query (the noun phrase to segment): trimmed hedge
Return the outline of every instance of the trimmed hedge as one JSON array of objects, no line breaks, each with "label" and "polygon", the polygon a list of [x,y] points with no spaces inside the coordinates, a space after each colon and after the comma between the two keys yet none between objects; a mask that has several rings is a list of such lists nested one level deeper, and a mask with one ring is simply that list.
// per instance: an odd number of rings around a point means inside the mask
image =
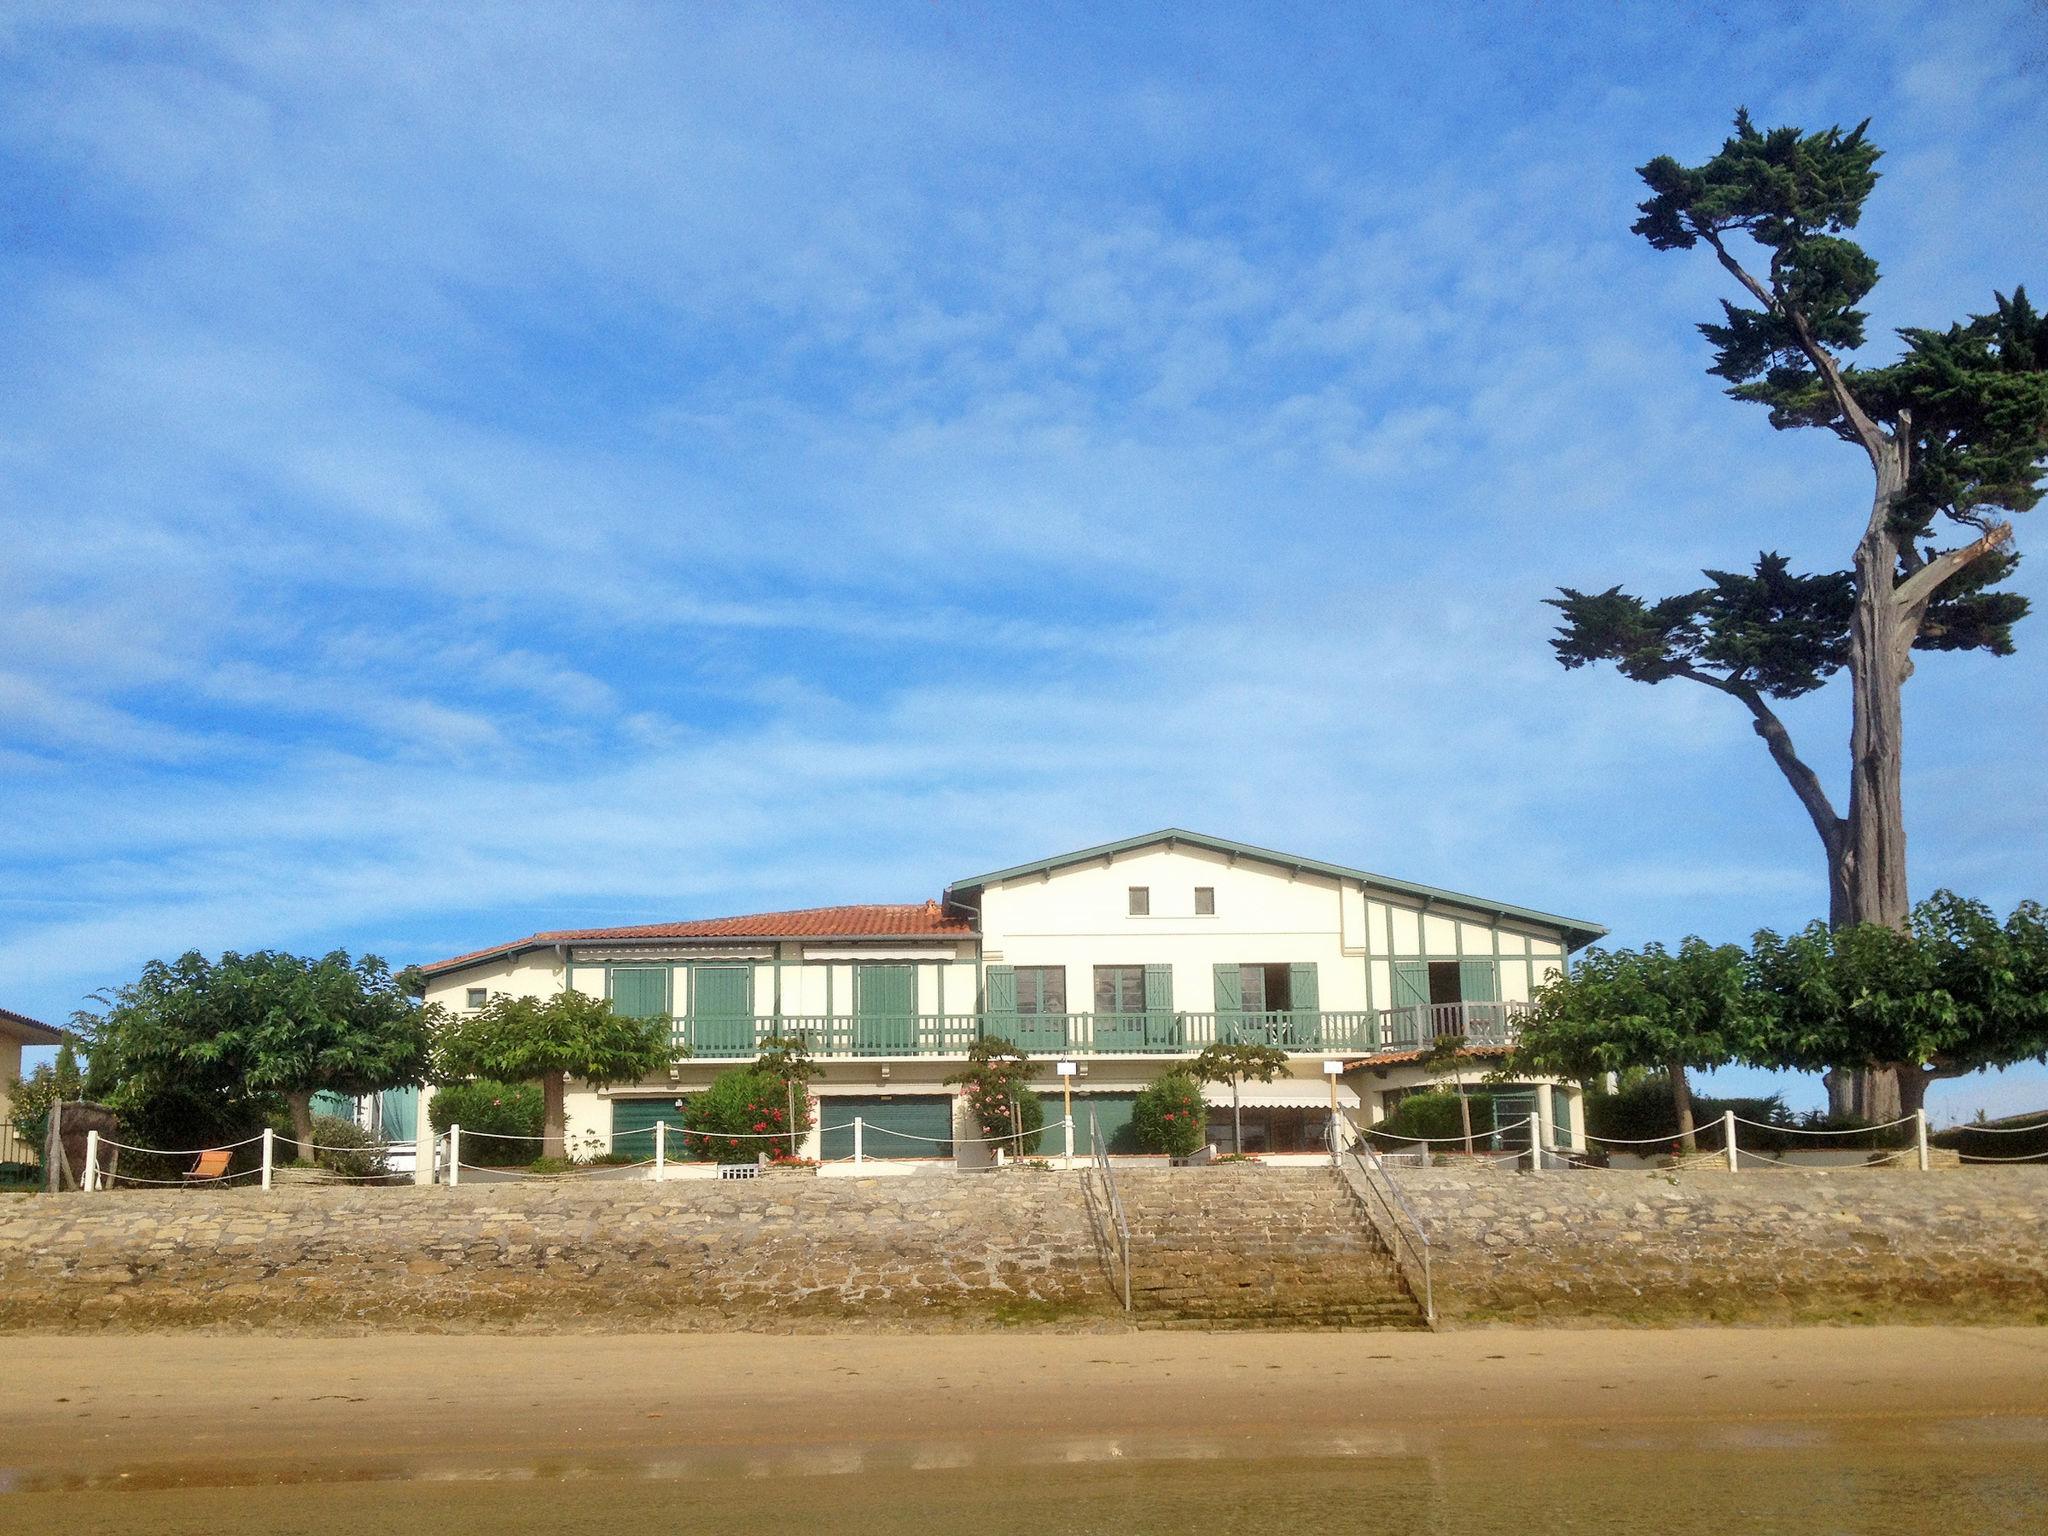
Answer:
[{"label": "trimmed hedge", "polygon": [[439,1087],[429,1103],[429,1122],[433,1130],[444,1134],[452,1124],[462,1128],[462,1161],[472,1165],[508,1167],[528,1165],[540,1155],[545,1115],[541,1087],[534,1082],[508,1083],[482,1079]]}]

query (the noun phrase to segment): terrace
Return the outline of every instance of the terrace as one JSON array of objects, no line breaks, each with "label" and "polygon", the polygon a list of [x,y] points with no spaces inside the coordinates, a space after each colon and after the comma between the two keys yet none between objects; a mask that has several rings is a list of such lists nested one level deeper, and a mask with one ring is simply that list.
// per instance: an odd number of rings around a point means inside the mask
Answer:
[{"label": "terrace", "polygon": [[1509,1045],[1526,1003],[1462,1002],[1347,1012],[1308,1010],[1228,1014],[1155,1010],[1134,1013],[946,1014],[847,1014],[698,1018],[686,1015],[673,1021],[678,1055],[696,1059],[751,1058],[768,1038],[800,1036],[819,1059],[956,1058],[983,1036],[1001,1036],[1035,1056],[1175,1056],[1194,1053],[1217,1041],[1271,1045],[1292,1053],[1370,1057],[1413,1053],[1446,1039],[1461,1039],[1471,1046]]}]

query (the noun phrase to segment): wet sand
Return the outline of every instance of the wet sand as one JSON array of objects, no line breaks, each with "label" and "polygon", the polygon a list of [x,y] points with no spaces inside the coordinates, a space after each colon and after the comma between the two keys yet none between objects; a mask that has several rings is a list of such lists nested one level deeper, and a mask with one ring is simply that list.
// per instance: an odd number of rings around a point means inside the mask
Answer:
[{"label": "wet sand", "polygon": [[[1149,1532],[1223,1521],[1240,1532],[1299,1529],[1727,1530],[1730,1516],[1859,1530],[1868,1519],[1939,1518],[1945,1530],[2038,1530],[2048,1525],[2048,1329],[1474,1331],[1454,1334],[1225,1334],[846,1336],[0,1337],[0,1530],[358,1532],[403,1521],[426,1531],[751,1530],[790,1523],[810,1536],[928,1530]],[[1633,1502],[1619,1525],[1591,1517]]]}]

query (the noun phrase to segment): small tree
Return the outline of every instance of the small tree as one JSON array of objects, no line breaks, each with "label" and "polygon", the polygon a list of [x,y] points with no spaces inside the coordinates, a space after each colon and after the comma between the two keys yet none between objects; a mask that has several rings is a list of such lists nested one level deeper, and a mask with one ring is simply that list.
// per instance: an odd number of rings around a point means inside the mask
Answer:
[{"label": "small tree", "polygon": [[1462,1133],[1464,1152],[1470,1156],[1476,1151],[1470,1104],[1463,1073],[1469,1042],[1464,1034],[1436,1036],[1423,1051],[1418,1064],[1433,1077],[1440,1079],[1447,1074],[1452,1077]]},{"label": "small tree", "polygon": [[2035,902],[2021,903],[2003,925],[1981,904],[1942,890],[1916,907],[1904,932],[1878,923],[1830,929],[1818,922],[1785,939],[1766,929],[1755,936],[1751,960],[1753,981],[1769,1023],[1759,1050],[1770,1063],[1812,1070],[1843,1063],[1897,1072],[1904,1114],[1922,1109],[1929,1083],[1988,1067],[2048,1057],[2048,912]]},{"label": "small tree", "polygon": [[1145,1149],[1177,1157],[1190,1157],[1207,1143],[1207,1107],[1201,1083],[1187,1068],[1175,1067],[1161,1076],[1138,1094],[1132,1110],[1132,1125],[1139,1142]]},{"label": "small tree", "polygon": [[11,1121],[26,1142],[40,1148],[46,1143],[51,1106],[58,1102],[78,1099],[84,1092],[85,1077],[78,1065],[72,1037],[67,1032],[60,1043],[54,1064],[41,1064],[34,1068],[26,1080],[14,1079],[8,1084]]},{"label": "small tree", "polygon": [[1233,1153],[1243,1155],[1240,1092],[1241,1082],[1252,1080],[1269,1083],[1287,1067],[1289,1058],[1285,1050],[1266,1044],[1218,1041],[1206,1046],[1188,1066],[1198,1082],[1229,1083],[1232,1097],[1233,1129]]},{"label": "small tree", "polygon": [[[769,1037],[762,1042],[763,1048],[754,1064],[754,1070],[784,1084],[786,1123],[789,1139],[789,1155],[793,1158],[799,1155],[801,1137],[809,1128],[809,1086],[822,1072],[810,1055],[807,1040],[801,1035]],[[799,1117],[799,1099],[803,1100],[805,1114]]]},{"label": "small tree", "polygon": [[609,1001],[571,990],[540,998],[495,994],[477,1012],[458,1014],[436,1009],[432,1023],[433,1073],[441,1082],[485,1078],[507,1081],[539,1080],[544,1104],[542,1156],[566,1157],[565,1088],[571,1076],[597,1087],[638,1080],[667,1065],[675,1052],[668,1017],[628,1018],[615,1013]]},{"label": "small tree", "polygon": [[1043,1106],[1029,1083],[1031,1056],[1002,1036],[984,1035],[968,1047],[966,1068],[944,1079],[947,1083],[963,1085],[962,1095],[983,1139],[1010,1147],[1016,1156],[1036,1153],[1042,1140]]},{"label": "small tree", "polygon": [[394,976],[380,958],[336,951],[317,959],[276,952],[224,953],[216,964],[191,951],[172,964],[151,961],[137,981],[105,998],[107,1013],[89,1017],[93,1079],[106,1084],[113,1107],[161,1134],[167,1125],[192,1127],[184,1134],[233,1133],[262,1118],[262,1103],[272,1094],[286,1099],[301,1159],[312,1161],[312,1098],[321,1090],[352,1096],[421,1081],[427,1069],[427,1034],[410,975]]},{"label": "small tree", "polygon": [[1582,1079],[1631,1068],[1659,1068],[1669,1075],[1681,1142],[1687,1152],[1697,1148],[1687,1068],[1708,1069],[1755,1056],[1761,1023],[1755,997],[1745,989],[1745,954],[1738,946],[1712,946],[1694,936],[1683,941],[1676,955],[1653,943],[1639,951],[1590,949],[1569,976],[1555,978],[1539,989],[1532,1010],[1523,1019],[1508,1070],[1520,1073],[1549,1073]]}]

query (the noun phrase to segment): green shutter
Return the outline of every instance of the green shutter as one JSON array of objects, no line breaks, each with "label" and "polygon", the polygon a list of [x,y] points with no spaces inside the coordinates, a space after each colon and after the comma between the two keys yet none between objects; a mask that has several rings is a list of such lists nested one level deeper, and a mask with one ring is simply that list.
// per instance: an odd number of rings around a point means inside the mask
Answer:
[{"label": "green shutter", "polygon": [[1313,1046],[1320,1042],[1320,1010],[1318,973],[1316,963],[1294,963],[1290,967],[1290,1039],[1296,1047]]},{"label": "green shutter", "polygon": [[1400,961],[1394,963],[1392,974],[1393,1003],[1397,1007],[1427,1004],[1429,1000],[1428,965],[1423,961]]},{"label": "green shutter", "polygon": [[755,1047],[753,992],[754,968],[750,965],[701,965],[692,968],[692,1004],[690,1012],[690,1042],[695,1055],[728,1058],[752,1055]]},{"label": "green shutter", "polygon": [[668,995],[670,975],[668,968],[637,967],[633,968],[614,968],[611,972],[612,1003],[615,1013],[628,1018],[654,1018],[671,1013]]},{"label": "green shutter", "polygon": [[1179,1042],[1174,1013],[1172,968],[1170,964],[1147,964],[1144,974],[1146,1014],[1145,1027],[1147,1047],[1157,1049],[1178,1049]]},{"label": "green shutter", "polygon": [[1219,964],[1213,966],[1215,1008],[1220,1020],[1225,1014],[1234,1016],[1242,1012],[1242,990],[1240,968],[1237,964]]},{"label": "green shutter", "polygon": [[1496,961],[1468,959],[1460,962],[1460,1000],[1466,1002],[1495,1002],[1499,996]]},{"label": "green shutter", "polygon": [[1017,1012],[1017,991],[1015,967],[1007,965],[990,965],[985,970],[986,1014],[1006,1023],[1014,1018]]},{"label": "green shutter", "polygon": [[850,1158],[854,1151],[852,1123],[857,1116],[863,1121],[862,1155],[868,1159],[947,1158],[954,1156],[954,1099],[950,1096],[828,1095],[817,1098],[816,1105],[821,1132],[821,1152],[826,1161]]},{"label": "green shutter", "polygon": [[1392,968],[1392,1003],[1396,1011],[1390,1022],[1390,1037],[1386,1043],[1391,1047],[1412,1048],[1424,1043],[1424,1027],[1429,999],[1429,979],[1427,961],[1394,961]]},{"label": "green shutter", "polygon": [[681,1160],[685,1154],[684,1140],[679,1134],[684,1124],[683,1112],[676,1108],[675,1095],[657,1098],[621,1098],[612,1100],[611,1151],[644,1160],[653,1157],[655,1144],[652,1128],[658,1121],[667,1123],[666,1152],[669,1159]]}]

